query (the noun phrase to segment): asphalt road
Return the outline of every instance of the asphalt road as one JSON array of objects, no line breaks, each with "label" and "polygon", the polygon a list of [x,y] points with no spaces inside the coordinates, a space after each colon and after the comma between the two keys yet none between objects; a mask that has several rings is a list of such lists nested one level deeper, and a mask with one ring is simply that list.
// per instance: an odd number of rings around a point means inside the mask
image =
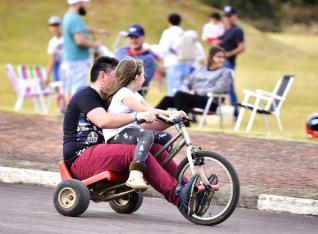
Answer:
[{"label": "asphalt road", "polygon": [[226,221],[219,225],[212,227],[201,226],[193,224],[183,218],[176,208],[169,204],[164,199],[145,198],[142,206],[136,213],[129,215],[116,214],[106,203],[97,203],[91,202],[87,211],[80,217],[74,218],[64,217],[57,213],[54,208],[52,202],[52,188],[29,185],[0,184],[0,233],[33,233],[66,233],[70,234],[77,233],[95,233],[130,233],[162,233],[211,233],[215,234],[222,233],[254,233],[264,233],[268,234],[275,233],[295,233],[299,234],[308,233],[317,233],[318,229],[318,217],[314,217],[288,214],[281,214],[244,209],[237,209],[233,215]]}]

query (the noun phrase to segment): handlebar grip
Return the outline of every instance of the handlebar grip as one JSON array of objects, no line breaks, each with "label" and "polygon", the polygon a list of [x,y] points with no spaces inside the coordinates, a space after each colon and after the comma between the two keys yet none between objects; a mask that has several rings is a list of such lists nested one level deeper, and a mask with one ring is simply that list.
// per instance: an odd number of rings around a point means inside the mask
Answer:
[{"label": "handlebar grip", "polygon": [[162,121],[168,123],[172,124],[172,122],[169,118],[165,116],[160,114],[156,114],[156,117],[157,119]]}]

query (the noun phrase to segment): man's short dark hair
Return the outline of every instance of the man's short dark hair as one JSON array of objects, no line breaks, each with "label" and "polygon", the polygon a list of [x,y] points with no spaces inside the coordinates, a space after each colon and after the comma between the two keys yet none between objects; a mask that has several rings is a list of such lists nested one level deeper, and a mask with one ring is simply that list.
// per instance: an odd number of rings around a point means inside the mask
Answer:
[{"label": "man's short dark hair", "polygon": [[212,18],[218,21],[222,20],[221,19],[221,14],[217,12],[213,12],[210,16],[210,18]]},{"label": "man's short dark hair", "polygon": [[104,71],[105,73],[109,73],[115,69],[115,68],[118,64],[118,60],[114,58],[112,58],[105,56],[100,56],[94,60],[94,63],[92,67],[90,75],[91,79],[91,82],[95,82],[98,78],[100,71]]},{"label": "man's short dark hair", "polygon": [[180,25],[180,24],[182,20],[181,16],[180,15],[176,13],[173,13],[169,15],[168,20],[172,25]]}]

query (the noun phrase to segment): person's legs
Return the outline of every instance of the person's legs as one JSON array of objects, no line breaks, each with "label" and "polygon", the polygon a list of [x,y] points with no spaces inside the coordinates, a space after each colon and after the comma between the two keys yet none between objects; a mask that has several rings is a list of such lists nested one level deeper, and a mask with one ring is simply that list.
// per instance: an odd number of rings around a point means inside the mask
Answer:
[{"label": "person's legs", "polygon": [[66,109],[69,102],[73,95],[81,88],[85,87],[87,84],[88,62],[87,60],[84,60],[80,61],[63,61],[63,64],[61,65],[62,73],[61,71],[62,77],[63,96],[64,98],[64,108]]},{"label": "person's legs", "polygon": [[54,63],[53,69],[52,70],[52,74],[53,80],[54,82],[62,80],[61,79],[61,77],[60,70],[62,62],[60,60],[56,60]]},{"label": "person's legs", "polygon": [[62,81],[62,87],[61,91],[63,98],[64,107],[64,111],[65,111],[68,104],[71,98],[70,89],[71,91],[70,87],[71,81],[70,83],[70,78],[72,74],[69,67],[69,62],[65,61],[64,60],[61,66],[61,71],[62,77],[61,75]]},{"label": "person's legs", "polygon": [[119,173],[128,174],[130,162],[133,161],[134,156],[134,152],[136,147],[135,145],[130,145],[114,144],[110,145],[106,144],[99,144],[94,146],[87,148],[74,162],[71,167],[71,171],[75,177],[80,180],[84,180],[97,174],[107,170],[112,171]]},{"label": "person's legs", "polygon": [[71,79],[71,92],[72,96],[80,89],[86,86],[87,86],[87,77],[89,66],[89,62],[86,60],[80,60],[82,61],[77,61],[72,63],[72,67],[71,67],[73,75]]},{"label": "person's legs", "polygon": [[[81,181],[106,170],[113,171],[119,173],[127,174],[130,163],[133,159],[133,153],[135,150],[136,145],[110,144],[112,145],[104,144],[99,144],[88,148],[75,160],[71,167],[71,171],[75,177]],[[149,154],[146,161],[147,169],[145,176],[145,178],[149,184],[165,197],[167,201],[173,204],[179,208],[183,208],[185,204],[188,204],[193,190],[193,186],[196,182],[194,179],[184,186],[178,186],[177,180],[165,170],[160,165],[153,156]]]},{"label": "person's legs", "polygon": [[134,161],[145,162],[151,147],[154,141],[154,137],[152,132],[151,131],[143,130],[145,129],[130,127],[132,128],[126,128],[124,129],[119,133],[107,141],[108,144],[128,144],[137,145],[134,156]]},{"label": "person's legs", "polygon": [[[170,162],[163,166],[163,167],[170,175],[175,176],[176,172],[177,172],[177,168],[178,166],[174,160],[171,160]],[[160,163],[170,156],[167,151],[163,151],[157,158],[156,156],[156,160]],[[162,145],[158,144],[153,144],[153,145],[150,150],[150,152],[153,156],[154,155],[162,148]]]},{"label": "person's legs", "polygon": [[145,162],[151,147],[154,141],[154,137],[153,132],[138,128],[126,128],[112,138],[108,140],[108,144],[131,144],[136,145],[136,148],[134,156],[134,161],[130,163],[129,169],[130,173],[126,185],[135,189],[144,190],[148,188],[147,184],[143,181],[143,174],[146,170]]},{"label": "person's legs", "polygon": [[164,97],[163,98],[155,108],[159,109],[166,110],[169,108],[175,107],[174,101],[174,97],[166,96]]},{"label": "person's legs", "polygon": [[[128,174],[129,166],[134,157],[135,145],[111,144],[112,145],[104,144],[100,144],[88,148],[75,160],[71,167],[71,171],[75,178],[82,180],[86,179],[92,176],[107,170],[119,173]],[[179,203],[179,199],[175,192],[177,186],[177,182],[175,178],[162,168],[153,156],[149,154],[146,161],[147,169],[148,173],[145,174],[145,178],[150,185],[163,195],[168,201],[177,206]]]},{"label": "person's legs", "polygon": [[174,96],[175,90],[174,90],[175,88],[178,84],[178,79],[176,79],[176,70],[175,66],[170,66],[165,69],[165,75],[167,86],[167,96],[171,97]]},{"label": "person's legs", "polygon": [[185,64],[181,64],[181,63],[174,66],[170,67],[166,69],[167,91],[167,96],[169,96],[171,97],[175,95],[176,91],[180,90],[183,80],[189,75],[191,71],[191,67]]},{"label": "person's legs", "polygon": [[165,145],[166,143],[172,139],[172,138],[171,134],[167,132],[157,131],[152,131],[154,139],[154,143],[157,143],[161,145]]},{"label": "person's legs", "polygon": [[[174,98],[175,105],[178,110],[182,110],[187,113],[189,113],[191,109],[192,108],[196,107],[201,108],[205,108],[208,98],[207,96],[202,96],[179,91],[180,92],[177,92]],[[215,111],[217,107],[217,104],[212,102],[210,109],[211,111]]]},{"label": "person's legs", "polygon": [[[234,117],[237,118],[238,114],[238,109],[237,104],[238,102],[236,94],[234,87],[234,79],[233,82],[231,85],[229,93],[230,97],[231,104],[234,108]],[[224,66],[233,70],[234,72],[235,68],[235,62],[229,60],[225,60]]]},{"label": "person's legs", "polygon": [[[176,177],[176,173],[178,169],[178,166],[176,162],[172,159],[169,162],[162,166],[168,173],[174,177]],[[159,162],[160,166],[162,162],[166,159],[170,157],[169,153],[165,150],[159,155],[155,157],[156,159]],[[156,154],[162,147],[162,145],[158,144],[153,144],[153,145],[150,151],[152,155],[156,155]],[[188,180],[185,176],[182,181],[182,184],[186,184],[188,181]]]}]

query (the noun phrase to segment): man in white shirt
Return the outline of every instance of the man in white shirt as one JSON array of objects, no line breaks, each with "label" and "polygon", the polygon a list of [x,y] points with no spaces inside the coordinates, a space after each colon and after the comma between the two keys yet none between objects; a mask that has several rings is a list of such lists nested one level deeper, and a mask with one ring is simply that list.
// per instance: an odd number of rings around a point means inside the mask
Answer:
[{"label": "man in white shirt", "polygon": [[[52,16],[49,18],[48,25],[49,23],[49,28],[53,36],[50,40],[48,44],[47,52],[49,56],[49,59],[46,71],[46,77],[45,84],[47,87],[48,83],[49,85],[51,73],[52,74],[53,80],[54,82],[59,81],[61,81],[61,66],[63,58],[63,39],[61,31],[61,18],[58,16]],[[60,88],[56,87],[56,93],[58,94],[56,99],[57,103],[58,106],[61,112],[64,110],[63,101],[63,99]]]},{"label": "man in white shirt", "polygon": [[172,91],[171,89],[169,88],[173,86],[172,84],[174,80],[175,74],[174,67],[178,64],[177,51],[177,44],[179,40],[183,33],[183,29],[180,26],[182,19],[180,15],[176,13],[173,13],[168,16],[169,28],[165,29],[162,34],[159,44],[159,45],[162,55],[164,63],[165,71],[165,76],[167,84],[168,90],[168,95],[171,95]]}]

